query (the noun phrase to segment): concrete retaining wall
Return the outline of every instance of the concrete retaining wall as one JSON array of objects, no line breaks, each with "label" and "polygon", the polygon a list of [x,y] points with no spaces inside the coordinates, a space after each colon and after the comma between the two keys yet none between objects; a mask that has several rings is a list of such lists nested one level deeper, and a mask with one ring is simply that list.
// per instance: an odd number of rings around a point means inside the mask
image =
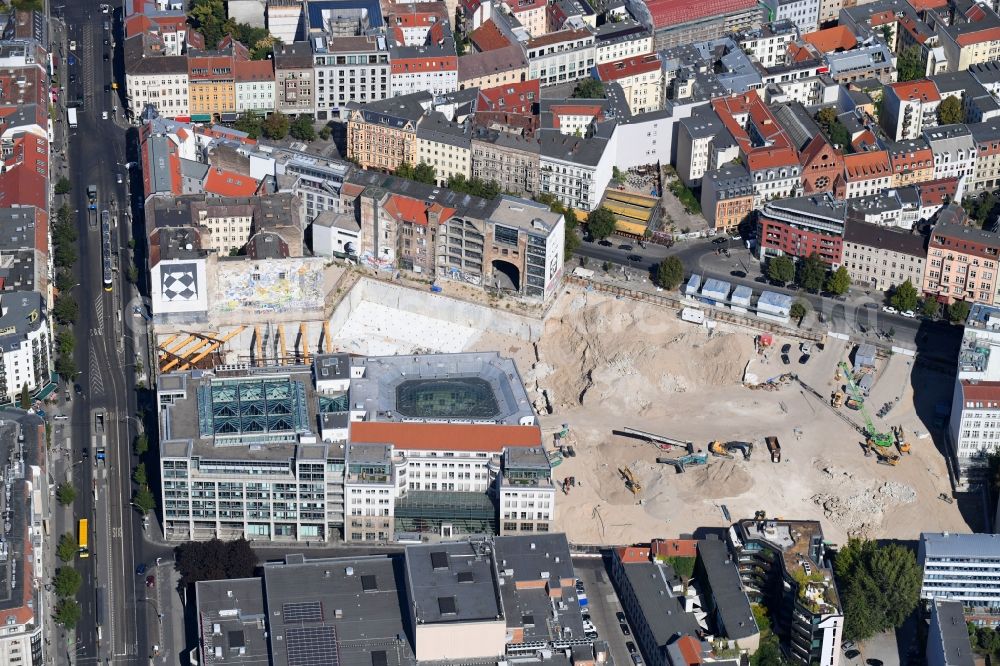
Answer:
[{"label": "concrete retaining wall", "polygon": [[330,318],[330,328],[334,335],[344,326],[354,309],[363,301],[368,301],[403,311],[435,318],[455,324],[515,337],[532,342],[540,338],[543,328],[543,321],[464,301],[428,291],[422,291],[395,284],[391,284],[363,277],[335,308]]}]

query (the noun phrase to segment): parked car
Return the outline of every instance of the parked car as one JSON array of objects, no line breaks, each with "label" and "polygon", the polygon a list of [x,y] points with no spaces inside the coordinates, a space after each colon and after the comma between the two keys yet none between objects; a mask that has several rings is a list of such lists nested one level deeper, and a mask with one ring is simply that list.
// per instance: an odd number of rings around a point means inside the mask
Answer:
[{"label": "parked car", "polygon": [[137,565],[136,570],[136,575],[144,575],[147,569],[147,565],[145,563],[141,563]]},{"label": "parked car", "polygon": [[585,631],[584,634],[586,638],[591,640],[595,640],[599,638],[599,634],[595,631]]},{"label": "parked car", "polygon": [[896,314],[898,313],[897,309],[891,306],[883,306],[882,311],[888,313],[892,314]]},{"label": "parked car", "polygon": [[791,344],[785,343],[781,348],[781,353],[783,354],[787,354],[791,352]]},{"label": "parked car", "polygon": [[626,617],[622,611],[618,611],[617,613],[616,611],[616,618],[619,623],[624,623],[627,621]]},{"label": "parked car", "polygon": [[782,353],[781,358],[783,365],[790,365],[790,360],[788,354],[783,354]]},{"label": "parked car", "polygon": [[627,641],[626,643],[626,647],[629,653],[632,654],[637,653],[637,649],[635,645],[632,641]]},{"label": "parked car", "polygon": [[623,623],[620,623],[620,629],[625,636],[630,636],[631,632],[627,624]]},{"label": "parked car", "polygon": [[625,251],[630,252],[633,250],[633,244],[623,243],[618,246],[618,249],[621,250]]},{"label": "parked car", "polygon": [[606,239],[602,239],[598,241],[598,244],[605,247],[612,247],[613,243],[610,241]]},{"label": "parked car", "polygon": [[868,660],[867,658],[865,663],[869,666],[883,666],[883,661],[878,659],[873,658],[869,658]]},{"label": "parked car", "polygon": [[151,575],[147,577],[145,583],[146,583],[146,587],[153,588],[155,588],[156,580],[155,576]]},{"label": "parked car", "polygon": [[739,270],[735,270],[730,272],[730,275],[734,277],[741,278],[746,278],[747,274],[743,271]]},{"label": "parked car", "polygon": [[798,358],[798,363],[801,365],[805,365],[810,359],[810,355],[808,354],[803,354]]},{"label": "parked car", "polygon": [[642,666],[643,662],[641,656],[633,652],[630,656],[634,665],[635,666]]},{"label": "parked car", "polygon": [[716,245],[720,244],[725,243],[729,240],[725,237],[721,236],[716,238],[711,242]]},{"label": "parked car", "polygon": [[639,255],[634,254],[630,254],[627,258],[629,262],[641,262],[643,258]]},{"label": "parked car", "polygon": [[915,312],[912,310],[907,310],[900,313],[903,317],[911,318],[915,318],[916,316]]},{"label": "parked car", "polygon": [[848,660],[857,658],[860,654],[859,650],[854,649],[850,649],[845,652],[845,656]]},{"label": "parked car", "polygon": [[812,350],[810,343],[806,342],[802,342],[800,345],[800,349],[801,353],[806,354],[810,354]]},{"label": "parked car", "polygon": [[72,51],[76,51],[77,47],[77,43],[74,39],[69,42],[69,50]]}]

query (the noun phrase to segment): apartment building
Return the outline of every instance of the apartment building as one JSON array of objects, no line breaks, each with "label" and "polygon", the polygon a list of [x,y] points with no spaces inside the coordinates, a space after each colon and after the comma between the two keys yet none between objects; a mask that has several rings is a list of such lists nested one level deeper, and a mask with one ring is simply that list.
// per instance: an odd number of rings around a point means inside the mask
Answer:
[{"label": "apartment building", "polygon": [[471,143],[472,157],[472,177],[488,182],[493,181],[497,183],[502,191],[518,193],[533,194],[539,191],[540,171],[539,143],[536,139],[505,131],[478,127],[473,130]]},{"label": "apartment building", "polygon": [[802,34],[815,31],[819,27],[820,5],[820,0],[764,0],[763,4],[767,7],[770,21],[788,21],[794,24]]},{"label": "apartment building", "polygon": [[937,126],[937,110],[942,100],[936,85],[929,79],[896,83],[884,87],[885,100],[883,104],[882,126],[893,140],[918,139],[926,128]]},{"label": "apartment building", "polygon": [[153,105],[161,116],[168,118],[189,115],[189,83],[187,61],[186,57],[181,55],[169,56],[145,56],[150,37],[140,34],[126,40],[124,46],[125,68],[126,72],[125,79],[127,113],[133,118],[139,118],[147,105]]},{"label": "apartment building", "polygon": [[542,87],[574,81],[589,76],[596,58],[595,39],[592,29],[566,29],[530,39],[524,46],[528,64],[528,79],[538,79]]},{"label": "apartment building", "polygon": [[261,114],[272,112],[275,108],[275,84],[272,60],[251,61],[236,61],[235,66],[235,95],[236,113],[244,113],[248,111],[254,111]]},{"label": "apartment building", "polygon": [[994,302],[998,282],[997,275],[997,262],[1000,251],[1000,238],[997,234],[966,225],[967,215],[958,204],[952,203],[942,209],[933,228],[929,244],[927,264],[923,282],[923,293],[945,303],[961,300],[977,303],[990,304]]},{"label": "apartment building", "polygon": [[548,33],[547,0],[505,0],[505,3],[522,27],[533,37],[539,37]]},{"label": "apartment building", "polygon": [[617,22],[608,22],[596,28],[595,58],[598,65],[605,63],[648,54],[652,52],[653,36],[643,25],[629,17]]},{"label": "apartment building", "polygon": [[847,208],[847,202],[835,200],[828,194],[768,201],[758,216],[759,259],[764,262],[768,257],[786,255],[800,259],[815,253],[834,268],[842,263],[843,234]]},{"label": "apartment building", "polygon": [[359,164],[362,168],[393,171],[403,163],[415,165],[418,160],[416,129],[418,122],[430,107],[432,96],[425,92],[373,102],[350,110],[348,125],[348,156]]},{"label": "apartment building", "polygon": [[976,147],[973,135],[968,126],[963,124],[940,126],[924,130],[923,134],[934,156],[934,179],[955,178],[962,179],[965,184],[974,177],[976,161]]},{"label": "apartment building", "polygon": [[0,574],[5,582],[5,592],[0,602],[0,615],[5,628],[0,638],[0,663],[16,666],[41,666],[51,660],[55,648],[51,647],[52,639],[45,630],[48,616],[55,610],[48,606],[49,596],[42,592],[52,573],[43,560],[47,531],[46,522],[54,508],[50,504],[54,498],[46,491],[48,480],[44,450],[44,425],[40,417],[12,410],[0,412],[0,454],[4,463],[4,477],[9,499],[5,506],[5,534],[0,543]]},{"label": "apartment building", "polygon": [[[677,122],[676,159],[678,176],[687,187],[696,187],[701,181],[704,174],[710,170],[719,168],[723,165],[712,158],[717,153],[716,140],[718,136],[718,145],[737,147],[720,118],[710,106],[704,105],[692,110],[691,115]],[[736,151],[732,150],[724,161],[728,162],[736,158]]]},{"label": "apartment building", "polygon": [[[920,597],[927,601],[947,600],[960,603],[966,619],[980,625],[995,626],[1000,624],[1000,534],[982,533],[925,533],[921,534],[918,550],[918,562],[923,570]],[[994,411],[1000,406],[997,389],[984,387],[981,392],[985,395],[976,395],[975,384],[970,381],[968,401],[978,403],[983,400],[983,409]],[[992,418],[996,414],[991,414],[985,418]]]},{"label": "apartment building", "polygon": [[630,12],[654,34],[654,52],[691,43],[713,40],[728,34],[758,28],[765,20],[765,10],[762,5],[748,0],[724,0],[714,3],[692,3],[685,0],[628,0],[626,4]]},{"label": "apartment building", "polygon": [[189,48],[187,55],[188,93],[191,120],[197,122],[212,122],[220,119],[223,113],[236,113],[236,61],[250,61],[249,54],[245,47],[230,38],[225,38],[216,51],[203,51]]},{"label": "apartment building", "polygon": [[839,665],[844,617],[832,569],[829,563],[820,523],[816,521],[797,521],[777,519],[745,519],[733,524],[728,533],[730,550],[737,562],[743,587],[752,603],[761,603],[767,608],[774,632],[787,649],[786,654],[793,662],[804,665],[835,666]]},{"label": "apartment building", "polygon": [[659,55],[655,54],[649,54],[600,64],[595,67],[597,79],[605,83],[614,81],[621,86],[630,111],[633,115],[658,110],[662,107],[663,71]]},{"label": "apartment building", "polygon": [[436,180],[439,185],[445,185],[450,178],[458,176],[471,177],[471,154],[472,130],[467,124],[459,124],[448,121],[444,115],[438,112],[433,112],[421,118],[417,126],[417,161],[434,167]]},{"label": "apartment building", "polygon": [[787,53],[789,44],[798,37],[799,33],[795,24],[788,20],[767,22],[758,28],[741,32],[733,36],[740,48],[752,59],[765,68],[786,64]]},{"label": "apartment building", "polygon": [[390,87],[392,96],[404,95],[422,91],[428,91],[436,95],[444,95],[458,90],[458,66],[454,38],[446,23],[440,23],[431,32],[430,39],[438,39],[425,45],[413,46],[395,46],[390,49],[391,68]]},{"label": "apartment building", "polygon": [[926,657],[928,666],[974,666],[976,662],[970,635],[960,602],[936,599],[930,603],[931,614],[926,647]]},{"label": "apartment building", "polygon": [[[400,534],[434,534],[447,538],[473,534],[548,532],[555,509],[555,489],[541,441],[541,434],[513,362],[494,353],[423,356],[351,357],[345,354],[317,354],[310,365],[271,367],[212,373],[179,372],[162,375],[158,384],[164,525],[167,538],[174,540],[245,537],[273,541],[329,540],[335,533],[352,542],[388,542]],[[517,507],[516,525],[503,525],[501,508],[510,516]]]},{"label": "apartment building", "polygon": [[2,346],[2,362],[0,366],[0,401],[15,403],[25,386],[32,396],[46,386],[52,376],[54,362],[50,350],[51,342],[49,331],[45,295],[38,291],[12,291],[0,293],[0,342]]},{"label": "apartment building", "polygon": [[893,172],[887,151],[877,150],[848,154],[843,156],[844,168],[844,173],[842,197],[848,199],[876,194],[890,187],[893,179]]},{"label": "apartment building", "polygon": [[305,224],[312,222],[321,213],[331,210],[337,213],[341,212],[340,199],[341,188],[352,165],[344,160],[325,159],[315,155],[286,149],[264,153],[256,152],[251,155],[251,172],[254,177],[272,176],[276,179],[279,192],[290,192],[296,196],[301,205],[300,218]]},{"label": "apartment building", "polygon": [[506,46],[491,50],[463,55],[458,58],[458,72],[459,90],[475,88],[489,88],[528,80],[528,62],[520,44],[512,44],[508,42]]},{"label": "apartment building", "polygon": [[909,280],[911,284],[918,288],[922,285],[927,251],[927,237],[915,232],[848,219],[844,233],[842,265],[847,269],[853,284],[881,292],[887,291]]},{"label": "apartment building", "polygon": [[316,117],[321,120],[340,118],[341,111],[350,103],[366,104],[386,99],[393,95],[390,79],[391,70],[389,49],[385,38],[381,36],[349,35],[323,35],[312,37],[309,42],[312,48],[313,80],[313,95]]},{"label": "apartment building", "polygon": [[274,51],[275,89],[275,102],[276,110],[288,114],[314,114],[316,110],[314,94],[314,62],[312,48],[309,42],[295,42],[286,44],[277,44]]},{"label": "apartment building", "polygon": [[556,131],[543,131],[540,136],[539,191],[553,195],[566,206],[589,212],[597,208],[611,179],[615,155],[613,147],[609,150],[609,139],[595,137],[585,138],[566,135]]},{"label": "apartment building", "polygon": [[729,233],[735,232],[742,223],[748,220],[753,208],[753,197],[754,193],[752,177],[744,165],[727,164],[718,169],[707,171],[701,182],[701,203],[702,211],[712,228],[718,232]]},{"label": "apartment building", "polygon": [[886,142],[886,147],[892,172],[891,187],[897,188],[933,180],[934,172],[933,153],[922,136],[915,139],[909,139],[892,142]]},{"label": "apartment building", "polygon": [[948,64],[948,71],[955,72],[965,71],[971,66],[997,60],[1000,53],[1000,18],[991,6],[985,5],[976,12],[970,12],[964,16],[958,13],[959,18],[951,26],[939,21],[935,26],[935,32],[943,49],[945,58]]},{"label": "apartment building", "polygon": [[976,156],[974,171],[971,178],[967,182],[967,192],[980,192],[993,191],[1000,188],[1000,121],[992,120],[987,122],[973,124],[969,126],[975,145]]}]

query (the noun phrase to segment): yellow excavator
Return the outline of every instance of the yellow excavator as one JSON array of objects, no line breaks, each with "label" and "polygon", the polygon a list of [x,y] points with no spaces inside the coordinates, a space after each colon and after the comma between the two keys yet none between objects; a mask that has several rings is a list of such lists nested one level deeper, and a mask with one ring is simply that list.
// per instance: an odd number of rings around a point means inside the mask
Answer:
[{"label": "yellow excavator", "polygon": [[642,487],[634,473],[627,466],[619,469],[619,471],[626,483],[626,487],[635,495],[637,495],[641,492]]},{"label": "yellow excavator", "polygon": [[844,403],[845,396],[843,392],[838,390],[833,393],[831,397],[831,406],[835,408],[840,408]]},{"label": "yellow excavator", "polygon": [[901,426],[891,428],[894,436],[896,448],[899,450],[900,454],[911,454],[911,445],[905,438],[903,427]]}]

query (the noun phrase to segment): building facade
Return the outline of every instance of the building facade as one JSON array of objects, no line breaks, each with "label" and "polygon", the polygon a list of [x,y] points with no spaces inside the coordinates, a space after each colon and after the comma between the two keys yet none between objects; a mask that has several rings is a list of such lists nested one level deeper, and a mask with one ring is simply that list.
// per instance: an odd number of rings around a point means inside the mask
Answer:
[{"label": "building facade", "polygon": [[923,570],[920,597],[925,601],[947,600],[960,603],[966,615],[977,624],[991,626],[1000,625],[1000,534],[980,533],[926,533],[921,533],[918,554],[918,562]]},{"label": "building facade", "polygon": [[944,303],[949,303],[960,300],[976,303],[993,304],[998,282],[997,271],[1000,240],[996,234],[965,225],[966,216],[957,204],[949,204],[939,214],[939,221],[932,230],[923,285],[923,293]]},{"label": "building facade", "polygon": [[924,267],[927,254],[926,237],[914,232],[849,220],[845,227],[842,265],[847,268],[853,284],[879,291],[887,291],[907,281],[919,289],[923,282]]},{"label": "building facade", "polygon": [[313,89],[312,93],[317,118],[321,120],[336,119],[349,102],[370,103],[391,97],[389,51],[384,37],[364,36],[328,36],[312,38]]}]

